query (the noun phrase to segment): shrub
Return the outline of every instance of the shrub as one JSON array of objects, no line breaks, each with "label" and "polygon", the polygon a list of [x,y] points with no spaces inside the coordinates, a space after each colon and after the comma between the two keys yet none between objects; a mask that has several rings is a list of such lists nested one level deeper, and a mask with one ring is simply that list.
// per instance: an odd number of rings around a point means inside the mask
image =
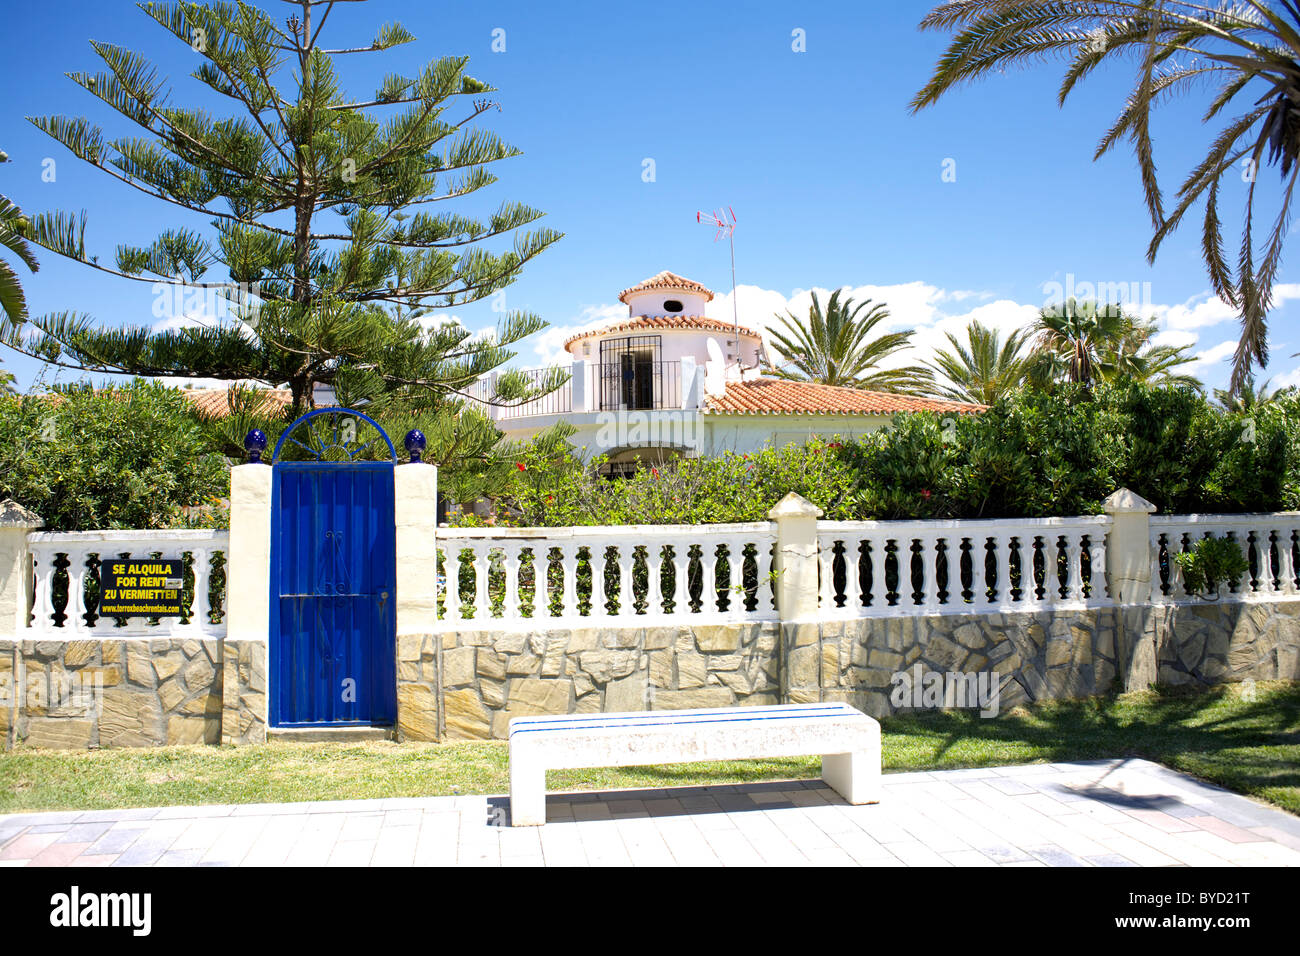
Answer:
[{"label": "shrub", "polygon": [[128,385],[95,390],[85,386],[64,387],[54,392],[24,397],[0,395],[0,498],[11,498],[38,513],[49,531],[217,526],[224,522],[220,501],[229,491],[226,459],[210,451],[192,408],[178,390],[137,380]]},{"label": "shrub", "polygon": [[1213,595],[1224,584],[1235,587],[1248,570],[1248,562],[1237,542],[1227,538],[1203,538],[1196,541],[1189,550],[1174,555],[1174,559],[1181,571],[1188,591],[1204,596]]},{"label": "shrub", "polygon": [[1244,414],[1222,411],[1192,389],[1133,385],[1081,387],[1066,385],[1048,391],[1025,390],[1004,398],[980,415],[911,414],[896,416],[890,427],[852,441],[823,440],[750,454],[678,460],[612,482],[601,479],[571,451],[534,443],[521,454],[507,499],[513,509],[498,519],[533,525],[705,523],[762,520],[784,494],[794,490],[822,508],[828,519],[979,518],[1098,514],[1107,495],[1124,486],[1154,502],[1163,513],[1271,511],[1300,507],[1300,397],[1290,394]]}]

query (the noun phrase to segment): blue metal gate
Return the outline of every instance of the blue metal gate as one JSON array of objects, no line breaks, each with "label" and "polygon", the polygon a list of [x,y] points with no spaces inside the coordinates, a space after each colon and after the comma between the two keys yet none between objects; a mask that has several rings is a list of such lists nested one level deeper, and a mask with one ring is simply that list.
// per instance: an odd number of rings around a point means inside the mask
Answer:
[{"label": "blue metal gate", "polygon": [[[279,439],[273,457],[270,621],[270,716],[271,726],[392,725],[396,715],[394,447],[377,424],[362,414],[342,409],[319,409],[298,419]],[[357,443],[355,432],[366,424],[374,428],[387,446],[389,462],[350,460],[367,446]],[[306,460],[281,460],[286,440],[306,452]],[[307,422],[308,441],[297,441],[290,432]],[[333,429],[321,437],[321,415],[331,416]]]}]

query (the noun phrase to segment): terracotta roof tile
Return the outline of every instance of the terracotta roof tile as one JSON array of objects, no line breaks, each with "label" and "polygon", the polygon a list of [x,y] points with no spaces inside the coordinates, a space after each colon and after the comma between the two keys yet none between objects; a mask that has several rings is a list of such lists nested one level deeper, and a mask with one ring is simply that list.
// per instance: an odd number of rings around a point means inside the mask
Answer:
[{"label": "terracotta roof tile", "polygon": [[[191,403],[196,411],[202,414],[217,418],[224,418],[230,414],[229,388],[179,388],[178,393]],[[257,393],[266,396],[274,406],[281,408],[287,407],[292,401],[291,393],[286,389],[257,388]],[[38,398],[56,405],[63,401],[63,396],[55,392],[39,393]],[[96,389],[97,393],[105,389]]]},{"label": "terracotta roof tile", "polygon": [[[732,323],[701,316],[640,316],[583,332],[568,338],[564,344],[565,348],[577,341],[590,337],[626,331],[651,330],[693,330],[723,333],[731,333],[735,330]],[[757,339],[761,338],[758,333],[741,325],[739,330],[742,335]]]},{"label": "terracotta roof tile", "polygon": [[963,413],[975,413],[985,410],[985,406],[938,399],[910,397],[891,393],[768,378],[761,378],[741,383],[727,383],[724,396],[707,398],[706,412],[730,414],[863,414],[890,415],[901,412],[929,411]]},{"label": "terracotta roof tile", "polygon": [[[229,388],[212,388],[210,389],[182,389],[181,393],[195,408],[201,414],[218,418],[225,418],[231,413]],[[281,408],[287,407],[292,401],[291,393],[286,389],[256,389],[257,394],[266,398],[275,406]]]},{"label": "terracotta roof tile", "polygon": [[668,271],[663,271],[621,292],[619,296],[620,301],[627,302],[628,296],[645,292],[661,290],[668,291],[680,291],[704,296],[707,302],[715,297],[713,292],[701,284]]}]

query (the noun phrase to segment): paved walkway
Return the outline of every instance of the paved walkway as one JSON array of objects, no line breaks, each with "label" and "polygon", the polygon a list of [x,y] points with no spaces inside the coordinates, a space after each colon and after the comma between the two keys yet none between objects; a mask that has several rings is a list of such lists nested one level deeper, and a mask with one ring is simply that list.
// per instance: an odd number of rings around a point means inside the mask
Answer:
[{"label": "paved walkway", "polygon": [[1060,865],[1300,865],[1300,819],[1145,761],[1118,760],[888,775],[882,804],[852,808],[818,781],[551,795],[547,827],[509,828],[507,798],[477,796],[0,815],[0,866],[37,865],[543,865]]}]

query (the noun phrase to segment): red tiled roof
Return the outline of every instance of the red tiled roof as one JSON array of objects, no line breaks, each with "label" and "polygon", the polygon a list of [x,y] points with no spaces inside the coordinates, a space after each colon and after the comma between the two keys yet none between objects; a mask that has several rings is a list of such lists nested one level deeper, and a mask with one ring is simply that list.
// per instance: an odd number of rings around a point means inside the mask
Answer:
[{"label": "red tiled roof", "polygon": [[[177,388],[180,395],[190,402],[196,411],[201,414],[216,418],[225,418],[231,413],[229,388]],[[262,396],[274,407],[283,409],[292,403],[291,393],[286,389],[258,388],[254,390],[257,395]],[[38,398],[56,405],[63,401],[63,396],[55,392],[39,393]],[[97,394],[105,389],[96,389]]]},{"label": "red tiled roof", "polygon": [[[227,417],[231,413],[230,390],[226,388],[212,388],[210,389],[182,389],[181,394],[194,406],[196,411],[201,414],[217,418]],[[255,389],[256,395],[277,408],[284,408],[291,404],[292,398],[291,393],[286,389],[268,389]]]},{"label": "red tiled roof", "polygon": [[985,410],[986,406],[929,398],[919,398],[884,392],[760,377],[752,381],[727,383],[724,396],[707,398],[706,412],[732,414],[861,414],[890,415],[901,412],[929,411],[963,413],[975,413]]},{"label": "red tiled roof", "polygon": [[[736,327],[731,323],[702,316],[648,316],[644,315],[580,333],[567,339],[564,344],[565,348],[576,341],[595,336],[626,331],[651,330],[693,330],[726,333],[732,333]],[[742,326],[738,328],[742,335],[757,339],[761,337],[751,329]]]},{"label": "red tiled roof", "polygon": [[663,271],[621,292],[619,296],[620,301],[627,302],[628,296],[645,292],[662,290],[667,291],[679,291],[695,294],[703,295],[707,301],[712,300],[714,296],[713,292],[699,283],[668,271]]}]

